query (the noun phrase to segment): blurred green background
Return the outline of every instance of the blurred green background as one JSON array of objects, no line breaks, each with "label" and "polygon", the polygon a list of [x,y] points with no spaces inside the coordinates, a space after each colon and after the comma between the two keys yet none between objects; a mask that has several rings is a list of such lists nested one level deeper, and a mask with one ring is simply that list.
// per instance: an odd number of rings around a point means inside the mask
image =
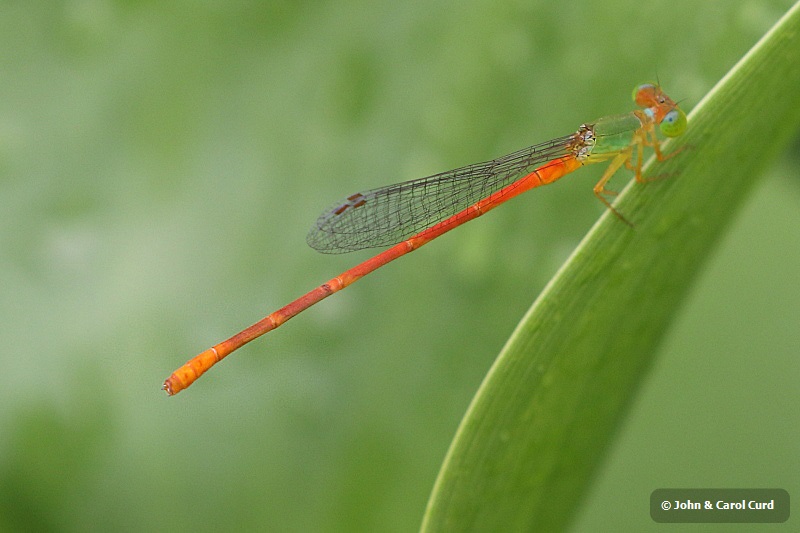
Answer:
[{"label": "blurred green background", "polygon": [[[383,269],[230,357],[187,391],[169,400],[158,388],[183,361],[372,254],[323,256],[305,246],[305,232],[322,209],[348,193],[484,160],[575,130],[581,122],[630,109],[633,85],[659,77],[667,92],[689,110],[792,4],[788,0],[560,2],[250,2],[246,1],[158,2],[69,1],[0,3],[0,345],[0,530],[131,530],[413,531],[417,528],[441,461],[474,391],[520,317],[604,208],[590,192],[602,169],[589,167],[552,187],[539,189]],[[800,143],[795,143],[757,186],[678,318],[619,437],[574,523],[574,531],[655,531],[648,509],[650,491],[663,487],[778,487],[800,496],[800,358]],[[707,526],[670,526],[671,531],[708,530]]]}]

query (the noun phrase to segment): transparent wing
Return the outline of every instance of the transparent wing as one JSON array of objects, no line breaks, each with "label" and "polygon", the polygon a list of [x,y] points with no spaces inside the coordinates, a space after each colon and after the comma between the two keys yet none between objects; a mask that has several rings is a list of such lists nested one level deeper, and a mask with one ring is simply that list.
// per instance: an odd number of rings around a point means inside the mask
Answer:
[{"label": "transparent wing", "polygon": [[508,185],[546,162],[572,152],[573,134],[532,146],[490,161],[474,164],[426,177],[356,193],[333,205],[320,216],[307,235],[307,242],[313,248],[324,253],[339,253],[396,244],[455,214]]}]

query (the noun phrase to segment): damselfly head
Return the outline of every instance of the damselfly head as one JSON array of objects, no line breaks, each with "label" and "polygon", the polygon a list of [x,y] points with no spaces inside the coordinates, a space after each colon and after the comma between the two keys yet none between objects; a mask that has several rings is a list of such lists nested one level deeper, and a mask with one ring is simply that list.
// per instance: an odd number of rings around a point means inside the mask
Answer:
[{"label": "damselfly head", "polygon": [[671,98],[665,94],[658,84],[650,83],[646,83],[636,87],[633,92],[633,98],[637,105],[645,109],[645,111],[659,126],[662,133],[668,137],[677,137],[685,132],[687,125],[687,119],[685,114]]}]

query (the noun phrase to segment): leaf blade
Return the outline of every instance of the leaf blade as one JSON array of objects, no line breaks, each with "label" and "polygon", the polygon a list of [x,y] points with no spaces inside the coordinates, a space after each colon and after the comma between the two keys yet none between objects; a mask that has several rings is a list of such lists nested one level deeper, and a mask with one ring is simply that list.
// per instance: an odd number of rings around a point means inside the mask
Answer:
[{"label": "leaf blade", "polygon": [[456,435],[428,503],[422,530],[561,530],[568,524],[652,360],[657,346],[702,267],[760,173],[788,141],[800,123],[800,36],[800,4],[794,6],[742,59],[691,113],[688,133],[676,143],[691,149],[649,170],[650,174],[677,173],[677,177],[642,186],[629,185],[616,206],[637,224],[633,232],[607,212],[542,293],[517,328],[482,384]]}]

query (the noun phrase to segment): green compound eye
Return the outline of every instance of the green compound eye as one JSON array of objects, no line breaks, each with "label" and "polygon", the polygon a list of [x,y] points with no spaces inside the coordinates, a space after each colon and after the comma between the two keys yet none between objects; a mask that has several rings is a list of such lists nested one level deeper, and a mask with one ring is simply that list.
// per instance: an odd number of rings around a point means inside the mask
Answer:
[{"label": "green compound eye", "polygon": [[667,113],[661,122],[660,125],[661,132],[668,137],[677,137],[684,133],[687,127],[687,118],[684,112],[680,109],[676,108]]}]

